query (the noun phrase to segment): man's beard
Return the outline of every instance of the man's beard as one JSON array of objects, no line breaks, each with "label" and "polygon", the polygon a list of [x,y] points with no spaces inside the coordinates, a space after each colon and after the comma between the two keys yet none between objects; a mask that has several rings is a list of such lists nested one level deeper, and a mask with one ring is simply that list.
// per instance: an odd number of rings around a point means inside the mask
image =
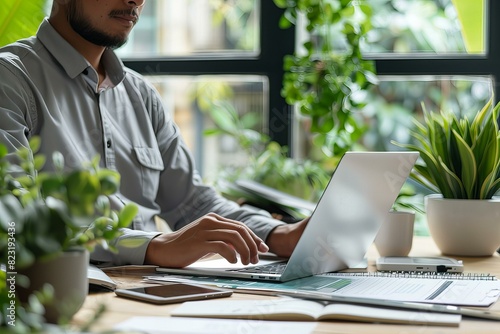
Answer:
[{"label": "man's beard", "polygon": [[100,46],[107,47],[112,49],[116,49],[124,45],[127,41],[127,37],[115,36],[110,35],[98,30],[94,27],[81,15],[80,16],[81,11],[77,9],[76,1],[69,2],[68,20],[72,28],[82,37],[88,41],[92,43]]}]

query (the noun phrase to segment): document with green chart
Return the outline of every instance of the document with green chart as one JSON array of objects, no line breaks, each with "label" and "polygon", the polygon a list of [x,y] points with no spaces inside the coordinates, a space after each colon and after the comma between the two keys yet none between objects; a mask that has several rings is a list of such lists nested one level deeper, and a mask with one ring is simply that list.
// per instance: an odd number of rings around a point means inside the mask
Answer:
[{"label": "document with green chart", "polygon": [[398,275],[381,275],[371,274],[365,275],[353,273],[337,274],[330,274],[316,275],[280,283],[204,276],[162,275],[149,276],[145,277],[146,281],[161,283],[161,282],[186,281],[233,289],[237,292],[244,293],[276,295],[281,293],[286,294],[296,291],[317,293],[333,296],[380,299],[396,301],[466,306],[487,307],[495,303],[500,295],[500,281],[491,276],[474,276],[454,275],[422,276],[402,274]]}]

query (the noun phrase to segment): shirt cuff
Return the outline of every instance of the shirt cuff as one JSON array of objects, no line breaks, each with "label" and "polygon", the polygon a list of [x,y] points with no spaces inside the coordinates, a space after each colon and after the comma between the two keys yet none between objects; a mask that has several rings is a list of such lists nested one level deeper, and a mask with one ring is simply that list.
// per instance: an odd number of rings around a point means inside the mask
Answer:
[{"label": "shirt cuff", "polygon": [[135,230],[125,229],[124,234],[113,241],[112,245],[119,251],[116,253],[104,250],[102,247],[96,247],[95,251],[92,253],[91,258],[93,261],[104,262],[110,262],[114,265],[143,265],[147,248],[152,239],[162,233],[159,232],[147,232]]}]

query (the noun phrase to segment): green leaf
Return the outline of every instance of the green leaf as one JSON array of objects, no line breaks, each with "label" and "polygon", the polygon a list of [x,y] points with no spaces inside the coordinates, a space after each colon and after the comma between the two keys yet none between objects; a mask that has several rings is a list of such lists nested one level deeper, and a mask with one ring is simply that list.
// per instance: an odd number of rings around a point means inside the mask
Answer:
[{"label": "green leaf", "polygon": [[66,188],[63,181],[59,178],[55,177],[47,177],[41,182],[40,189],[44,197],[51,196],[57,198],[62,200],[62,199],[66,198]]},{"label": "green leaf", "polygon": [[119,188],[120,182],[120,178],[113,174],[100,174],[99,176],[98,174],[100,186],[100,194],[105,195],[111,195],[117,192]]},{"label": "green leaf", "polygon": [[38,152],[41,146],[41,138],[38,136],[34,136],[30,138],[29,142],[29,146],[31,150],[33,153],[34,154]]},{"label": "green leaf", "polygon": [[467,194],[467,198],[473,198],[474,196],[473,192],[475,185],[477,173],[477,169],[476,162],[473,151],[471,149],[464,140],[457,132],[453,130],[452,132],[456,139],[457,145],[459,152],[461,164],[461,182]]},{"label": "green leaf", "polygon": [[96,207],[99,212],[102,213],[103,216],[107,217],[110,215],[111,207],[109,198],[106,196],[101,195],[101,196],[98,197],[96,201]]},{"label": "green leaf", "polygon": [[480,53],[484,52],[484,30],[485,10],[484,0],[451,0],[456,9],[461,26],[461,30],[466,48],[468,54]]},{"label": "green leaf", "polygon": [[14,195],[8,194],[0,197],[0,226],[2,230],[7,231],[10,226],[9,224],[13,222],[17,222],[16,225],[16,231],[21,233],[22,229],[22,225],[19,221],[18,217],[19,217],[23,210],[23,209],[18,199]]},{"label": "green leaf", "polygon": [[28,303],[31,310],[36,313],[40,314],[44,314],[45,310],[44,306],[42,304],[34,294],[30,294],[28,298]]},{"label": "green leaf", "polygon": [[415,166],[418,171],[420,169],[425,170],[425,174],[430,183],[436,186],[444,196],[452,196],[452,191],[450,186],[444,178],[443,175],[442,164],[429,151],[424,148],[419,147],[415,145],[409,144],[404,144],[394,143],[399,146],[406,148],[410,150],[418,151],[420,155],[420,158],[424,161],[425,165],[423,166]]},{"label": "green leaf", "polygon": [[497,178],[490,186],[489,192],[485,193],[486,194],[482,197],[485,199],[491,199],[494,195],[498,194],[497,193],[500,189],[500,177],[497,177]]},{"label": "green leaf", "polygon": [[7,150],[6,146],[1,143],[0,144],[0,159],[1,159],[7,155],[8,154],[8,150]]},{"label": "green leaf", "polygon": [[500,145],[499,140],[496,139],[497,135],[496,135],[495,131],[490,131],[484,130],[476,141],[475,145],[473,148],[474,154],[476,158],[478,171],[478,180],[483,180],[495,170],[495,166],[497,165],[500,158],[499,155],[499,151]]},{"label": "green leaf", "polygon": [[436,193],[440,193],[440,190],[435,185],[430,183],[430,180],[432,179],[427,178],[420,174],[414,173],[412,172],[410,175],[411,179],[412,179],[425,188],[430,190],[431,192]]},{"label": "green leaf", "polygon": [[220,129],[229,133],[236,133],[238,130],[234,120],[237,119],[237,114],[233,107],[226,103],[218,105],[213,107],[214,108],[210,112],[212,119],[215,123]]},{"label": "green leaf", "polygon": [[479,199],[486,199],[490,198],[494,195],[496,191],[493,191],[493,193],[491,193],[491,189],[495,187],[496,184],[496,186],[500,185],[500,178],[495,179],[496,175],[495,171],[493,171],[488,175],[486,176],[481,186],[479,193]]},{"label": "green leaf", "polygon": [[65,164],[65,160],[63,154],[57,151],[52,154],[52,160],[54,167],[58,172],[62,172],[64,168]]},{"label": "green leaf", "polygon": [[447,184],[447,188],[442,188],[446,191],[442,191],[442,193],[444,198],[464,198],[462,199],[468,198],[461,179],[446,165],[442,161],[439,157],[439,161],[442,168],[442,172],[440,177],[445,179]]},{"label": "green leaf", "polygon": [[46,0],[2,0],[2,9],[0,12],[0,46],[3,46],[18,40],[19,39],[29,37],[35,34],[41,22],[46,15],[45,11],[48,1]]},{"label": "green leaf", "polygon": [[92,175],[88,170],[75,170],[66,178],[66,183],[68,202],[71,212],[76,215],[88,215],[90,216],[94,214],[94,203],[100,193],[100,185],[98,177],[96,175]]},{"label": "green leaf", "polygon": [[33,162],[33,168],[36,170],[41,170],[45,164],[46,160],[45,156],[39,154],[35,156]]},{"label": "green leaf", "polygon": [[[492,118],[488,119],[489,111],[490,108],[493,102],[493,97],[488,100],[488,101],[479,112],[475,116],[473,121],[473,125],[474,129],[479,130],[481,126],[482,125],[486,122],[490,121],[491,119]],[[493,116],[494,112],[492,112],[490,117]],[[480,135],[477,133],[475,133],[475,136]],[[496,109],[498,108],[498,104],[495,108]]]},{"label": "green leaf", "polygon": [[119,213],[119,217],[120,227],[128,227],[132,222],[138,212],[138,208],[136,205],[132,204],[127,204]]}]

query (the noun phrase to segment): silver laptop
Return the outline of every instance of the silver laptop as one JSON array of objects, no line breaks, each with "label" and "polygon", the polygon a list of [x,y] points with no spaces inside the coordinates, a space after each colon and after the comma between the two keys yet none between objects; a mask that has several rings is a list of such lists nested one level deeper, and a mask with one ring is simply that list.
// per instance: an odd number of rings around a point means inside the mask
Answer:
[{"label": "silver laptop", "polygon": [[337,271],[358,265],[363,259],[369,247],[374,240],[378,230],[391,208],[418,157],[418,152],[347,152],[342,158],[321,198],[311,216],[310,220],[290,258],[286,261],[282,261],[261,259],[257,265],[232,264],[224,259],[198,261],[191,265],[183,268],[157,268],[157,271],[172,274],[197,275],[242,278],[258,280],[287,281],[317,274]]}]

